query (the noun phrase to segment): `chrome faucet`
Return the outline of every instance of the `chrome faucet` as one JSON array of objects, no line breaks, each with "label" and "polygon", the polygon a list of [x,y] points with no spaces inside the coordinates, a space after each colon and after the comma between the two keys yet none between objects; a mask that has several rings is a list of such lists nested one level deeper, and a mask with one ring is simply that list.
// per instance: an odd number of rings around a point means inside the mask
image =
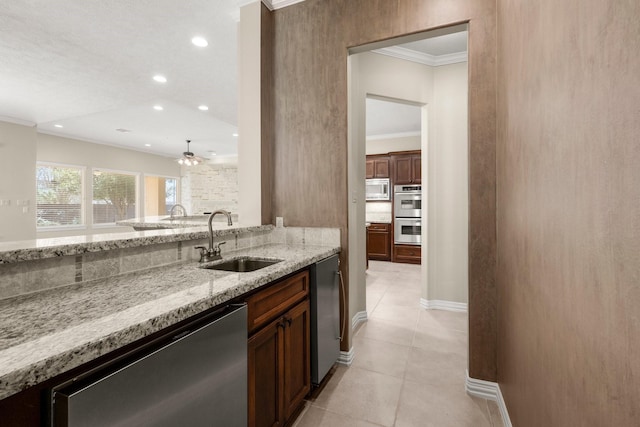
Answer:
[{"label": "chrome faucet", "polygon": [[179,204],[175,204],[170,210],[170,218],[173,219],[174,219],[174,212],[177,207],[181,208],[183,213],[183,216],[187,217],[187,212],[185,207],[183,205]]},{"label": "chrome faucet", "polygon": [[216,214],[222,214],[226,216],[228,221],[228,227],[233,225],[230,212],[223,210],[217,210],[210,214],[208,219],[209,241],[209,245],[208,249],[203,246],[196,246],[195,249],[200,249],[200,258],[199,262],[207,262],[221,259],[221,252],[220,245],[227,243],[225,242],[221,242],[214,246],[213,239],[213,234],[212,223],[213,219]]}]

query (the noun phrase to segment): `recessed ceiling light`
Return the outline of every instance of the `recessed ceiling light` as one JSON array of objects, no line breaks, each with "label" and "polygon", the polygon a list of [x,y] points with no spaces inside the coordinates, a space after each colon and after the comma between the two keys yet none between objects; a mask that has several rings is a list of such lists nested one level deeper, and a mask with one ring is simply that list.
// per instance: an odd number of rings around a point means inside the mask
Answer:
[{"label": "recessed ceiling light", "polygon": [[55,124],[54,127],[59,128],[63,128],[63,125],[57,124]]},{"label": "recessed ceiling light", "polygon": [[155,75],[154,77],[153,75],[153,80],[160,83],[166,83],[167,81],[166,77],[165,77],[161,75]]},{"label": "recessed ceiling light", "polygon": [[216,156],[217,154],[215,151],[209,150],[208,153],[213,156]]},{"label": "recessed ceiling light", "polygon": [[155,105],[153,108],[155,109],[153,110],[162,111],[163,109],[163,107],[159,105]]},{"label": "recessed ceiling light", "polygon": [[232,136],[237,137],[239,136],[238,133],[233,133]]},{"label": "recessed ceiling light", "polygon": [[200,47],[204,47],[208,46],[208,44],[207,40],[202,37],[193,37],[191,41],[194,45]]},{"label": "recessed ceiling light", "polygon": [[207,111],[209,109],[208,106],[204,105],[201,105],[197,108],[202,111]]}]

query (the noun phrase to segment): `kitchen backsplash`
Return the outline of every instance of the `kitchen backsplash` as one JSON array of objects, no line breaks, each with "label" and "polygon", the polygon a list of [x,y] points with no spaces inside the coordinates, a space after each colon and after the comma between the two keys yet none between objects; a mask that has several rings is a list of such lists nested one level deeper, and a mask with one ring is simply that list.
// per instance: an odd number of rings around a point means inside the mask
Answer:
[{"label": "kitchen backsplash", "polygon": [[366,202],[366,211],[365,213],[367,222],[373,222],[392,223],[392,202]]},{"label": "kitchen backsplash", "polygon": [[[193,247],[199,245],[208,246],[208,239],[201,239],[157,244],[128,248],[114,249],[88,253],[12,263],[0,264],[0,300],[54,288],[151,268],[189,260],[195,262],[199,259],[199,252]],[[216,238],[216,243],[225,242],[223,253],[270,244],[305,245],[340,246],[340,230],[336,228],[277,227],[269,231],[259,231],[236,234]]]}]

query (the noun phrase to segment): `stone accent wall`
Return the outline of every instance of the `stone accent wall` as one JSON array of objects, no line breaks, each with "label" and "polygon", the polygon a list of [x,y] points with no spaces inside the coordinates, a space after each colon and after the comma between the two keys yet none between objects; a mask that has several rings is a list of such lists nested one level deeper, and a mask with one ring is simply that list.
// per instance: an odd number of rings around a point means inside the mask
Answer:
[{"label": "stone accent wall", "polygon": [[237,164],[202,164],[194,167],[182,166],[181,175],[181,195],[182,203],[187,209],[189,215],[210,212],[219,209],[224,209],[236,214],[238,213],[238,197],[239,199]]}]

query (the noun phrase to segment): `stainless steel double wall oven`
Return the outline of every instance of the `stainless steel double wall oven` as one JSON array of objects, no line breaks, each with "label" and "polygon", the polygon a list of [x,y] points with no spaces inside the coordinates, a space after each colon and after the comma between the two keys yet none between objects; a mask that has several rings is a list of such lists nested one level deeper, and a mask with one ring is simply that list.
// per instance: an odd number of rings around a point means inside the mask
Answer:
[{"label": "stainless steel double wall oven", "polygon": [[421,245],[421,220],[422,196],[421,185],[394,185],[394,242],[397,244]]}]

